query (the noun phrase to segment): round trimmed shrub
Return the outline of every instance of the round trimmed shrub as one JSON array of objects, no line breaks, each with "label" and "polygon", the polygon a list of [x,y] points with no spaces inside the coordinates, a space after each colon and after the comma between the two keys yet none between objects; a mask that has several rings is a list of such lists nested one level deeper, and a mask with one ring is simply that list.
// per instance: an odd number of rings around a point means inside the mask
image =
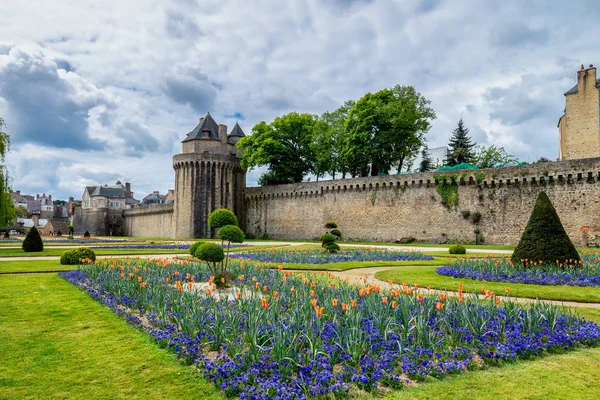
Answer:
[{"label": "round trimmed shrub", "polygon": [[324,233],[320,238],[320,239],[322,242],[322,246],[325,247],[325,245],[329,244],[330,243],[334,243],[336,239],[333,235],[329,233]]},{"label": "round trimmed shrub", "polygon": [[96,259],[96,254],[92,249],[85,247],[74,249],[65,251],[61,256],[60,261],[61,265],[76,265],[80,264],[80,259],[90,259],[93,263]]},{"label": "round trimmed shrub", "polygon": [[542,265],[560,263],[573,265],[579,262],[580,257],[576,249],[565,230],[556,211],[545,192],[540,192],[537,199],[526,227],[518,244],[514,251],[511,259],[514,264],[520,264],[530,262],[542,262]]},{"label": "round trimmed shrub", "polygon": [[195,256],[197,251],[198,247],[205,243],[206,242],[201,241],[197,241],[190,246],[189,251],[189,252],[191,256]]},{"label": "round trimmed shrub", "polygon": [[227,225],[233,225],[237,226],[238,222],[237,218],[231,210],[223,208],[214,210],[209,216],[208,221],[210,228],[219,228],[223,227]]},{"label": "round trimmed shrub", "polygon": [[83,236],[85,240],[86,239],[90,239],[90,235],[89,231],[86,230]]},{"label": "round trimmed shrub", "polygon": [[332,229],[330,233],[338,239],[340,239],[342,238],[342,234],[340,230],[338,229]]},{"label": "round trimmed shrub", "polygon": [[211,242],[207,242],[200,245],[195,252],[195,256],[202,261],[210,263],[217,263],[222,261],[225,257],[224,251],[220,245]]},{"label": "round trimmed shrub", "polygon": [[28,252],[43,252],[43,242],[38,230],[34,225],[29,231],[26,236],[22,244],[23,251]]},{"label": "round trimmed shrub", "polygon": [[245,236],[243,231],[237,226],[233,225],[227,225],[220,228],[218,232],[218,237],[222,240],[235,243],[241,243],[245,240]]},{"label": "round trimmed shrub", "polygon": [[449,247],[449,254],[466,254],[466,248],[463,246],[458,244],[454,244]]},{"label": "round trimmed shrub", "polygon": [[327,251],[331,253],[334,253],[340,250],[340,246],[337,243],[333,242],[328,244],[327,244],[324,246]]},{"label": "round trimmed shrub", "polygon": [[332,221],[326,223],[325,228],[330,229],[334,229],[338,227],[336,223]]}]

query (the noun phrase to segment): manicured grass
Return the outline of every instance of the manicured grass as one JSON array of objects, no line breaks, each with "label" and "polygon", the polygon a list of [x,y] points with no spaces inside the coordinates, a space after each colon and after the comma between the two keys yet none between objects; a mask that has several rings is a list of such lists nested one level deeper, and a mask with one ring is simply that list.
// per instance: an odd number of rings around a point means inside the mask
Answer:
[{"label": "manicured grass", "polygon": [[[128,255],[132,256],[137,255],[150,255],[173,254],[189,254],[189,249],[137,249],[133,248],[129,249],[117,248],[104,248],[98,249],[92,248],[96,255],[104,255],[108,256],[113,255]],[[31,257],[54,256],[59,256],[68,249],[54,248],[45,248],[43,252],[25,252],[21,249],[6,249],[0,248],[0,258],[5,257]],[[250,246],[234,247],[230,249],[230,252],[245,251],[267,247],[275,247],[277,246],[265,245],[261,245],[257,246]]]},{"label": "manicured grass", "polygon": [[185,367],[169,353],[155,345],[146,334],[129,327],[127,323],[55,274],[13,275],[0,276],[0,381],[0,398],[11,399],[31,398],[60,399],[132,399],[164,398],[173,399],[223,398],[213,385],[206,382],[191,367]]},{"label": "manicured grass", "polygon": [[9,273],[35,272],[58,271],[73,270],[78,268],[74,265],[60,265],[59,260],[28,260],[26,261],[6,261],[0,262],[0,274]]},{"label": "manicured grass", "polygon": [[470,279],[460,279],[439,275],[435,273],[436,267],[424,267],[420,268],[402,268],[375,273],[375,278],[385,281],[391,280],[396,283],[418,284],[422,287],[430,286],[435,289],[457,291],[459,284],[464,284],[464,292],[480,292],[483,285],[487,289],[503,295],[506,287],[510,287],[510,295],[518,297],[535,298],[551,300],[600,303],[600,288],[577,287],[571,286],[559,286],[524,284],[520,284],[497,282],[478,281]]}]

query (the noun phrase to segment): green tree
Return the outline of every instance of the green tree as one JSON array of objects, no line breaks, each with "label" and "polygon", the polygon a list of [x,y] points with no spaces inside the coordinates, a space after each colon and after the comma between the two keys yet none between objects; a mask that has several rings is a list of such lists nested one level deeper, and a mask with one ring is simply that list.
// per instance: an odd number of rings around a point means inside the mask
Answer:
[{"label": "green tree", "polygon": [[15,210],[17,217],[23,218],[27,218],[29,216],[29,212],[27,208],[21,205],[17,207],[16,206]]},{"label": "green tree", "polygon": [[226,254],[224,261],[222,265],[221,276],[227,280],[227,277],[225,277],[225,273],[228,267],[229,256],[231,243],[241,243],[245,240],[245,236],[242,230],[238,226],[234,225],[227,225],[220,228],[218,232],[218,237],[223,241],[227,241],[227,245]]},{"label": "green tree", "polygon": [[301,182],[305,175],[314,172],[315,160],[313,133],[318,120],[316,115],[293,112],[283,116],[275,118],[270,124],[262,121],[253,127],[252,134],[243,138],[237,143],[237,147],[244,151],[241,163],[243,168],[250,169],[260,166],[267,166],[269,171],[259,178],[259,184],[264,185],[280,184]]},{"label": "green tree", "polygon": [[9,183],[9,176],[4,164],[6,154],[10,151],[10,137],[7,133],[3,132],[5,125],[4,120],[0,117],[0,227],[5,227],[11,224],[17,216],[11,196],[11,191]]},{"label": "green tree", "polygon": [[469,136],[469,129],[465,127],[462,118],[458,122],[458,127],[454,129],[449,144],[449,150],[446,165],[453,166],[463,163],[471,163],[475,158],[474,146],[477,144],[472,142]]},{"label": "green tree", "polygon": [[545,192],[540,192],[535,204],[529,220],[520,240],[512,255],[512,263],[519,264],[525,263],[531,266],[533,262],[537,263],[542,262],[541,268],[547,264],[551,264],[560,263],[564,265],[574,265],[581,259],[575,247],[566,232],[553,206]]},{"label": "green tree", "polygon": [[[345,125],[350,111],[356,102],[352,100],[348,100],[340,107],[332,112],[326,112],[320,117],[319,121],[327,125],[325,127],[319,126],[315,131],[315,139],[319,145],[315,151],[317,159],[316,164],[316,171],[325,167],[329,168],[325,172],[329,173],[334,180],[337,172],[341,173],[344,179],[349,169],[348,162],[344,157],[342,152],[346,135]],[[324,132],[323,138],[319,137]]]},{"label": "green tree", "polygon": [[412,87],[398,85],[390,89],[383,89],[373,94],[368,93],[355,103],[349,113],[346,123],[346,135],[342,152],[344,159],[348,161],[348,172],[353,176],[366,176],[369,172],[373,176],[388,172],[394,165],[400,171],[403,167],[405,162],[413,157],[422,145],[424,135],[429,129],[431,120],[435,118],[435,112],[429,106],[430,102]]},{"label": "green tree", "polygon": [[432,170],[433,168],[433,162],[427,146],[424,146],[421,152],[421,160],[419,166],[419,172],[427,172]]},{"label": "green tree", "polygon": [[24,252],[43,252],[43,242],[38,230],[34,225],[29,231],[24,239],[22,244],[22,248]]},{"label": "green tree", "polygon": [[480,168],[492,168],[499,164],[514,164],[518,162],[518,158],[506,152],[503,147],[498,147],[494,145],[488,147],[482,146],[476,153],[474,159],[474,163]]}]

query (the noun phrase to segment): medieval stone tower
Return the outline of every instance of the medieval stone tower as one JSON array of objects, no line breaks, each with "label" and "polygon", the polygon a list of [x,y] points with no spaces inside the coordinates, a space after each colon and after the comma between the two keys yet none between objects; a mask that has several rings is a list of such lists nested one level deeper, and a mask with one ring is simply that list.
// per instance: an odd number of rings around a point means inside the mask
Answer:
[{"label": "medieval stone tower", "polygon": [[591,64],[587,69],[582,65],[577,74],[577,84],[565,93],[566,103],[565,112],[558,122],[560,146],[559,151],[559,160],[567,160],[600,157],[600,81],[597,77],[596,68]]},{"label": "medieval stone tower", "polygon": [[244,206],[245,172],[240,166],[241,152],[234,146],[240,138],[245,136],[242,130],[237,123],[228,136],[226,126],[217,124],[210,114],[207,114],[187,136],[182,143],[182,153],[173,156],[173,166],[175,171],[174,232],[176,238],[188,238],[213,237],[214,233],[208,225],[208,215],[217,208],[227,208],[233,211],[238,218],[240,225],[244,223]]}]

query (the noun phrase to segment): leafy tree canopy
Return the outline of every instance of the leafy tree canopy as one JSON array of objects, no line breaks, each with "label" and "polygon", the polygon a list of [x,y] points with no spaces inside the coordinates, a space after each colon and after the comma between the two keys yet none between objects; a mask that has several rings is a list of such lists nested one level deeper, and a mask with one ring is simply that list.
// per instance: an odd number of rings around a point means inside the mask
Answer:
[{"label": "leafy tree canopy", "polygon": [[318,120],[317,116],[310,114],[301,114],[293,112],[283,116],[275,118],[270,124],[262,121],[253,127],[252,134],[243,138],[238,142],[237,146],[244,151],[241,163],[243,168],[250,169],[260,166],[268,166],[270,172],[263,174],[259,181],[260,185],[268,185],[301,182],[305,175],[314,172],[315,158],[313,137]]},{"label": "leafy tree canopy", "polygon": [[365,176],[369,174],[376,177],[380,172],[387,173],[394,166],[401,170],[405,161],[414,156],[423,143],[423,137],[430,127],[430,121],[436,117],[435,112],[429,106],[430,102],[426,99],[411,86],[397,86],[390,89],[383,89],[375,93],[368,93],[355,103],[346,120],[346,136],[342,153],[343,159],[347,161],[348,172],[353,176]]},{"label": "leafy tree canopy", "polygon": [[421,160],[419,166],[419,172],[426,172],[430,171],[434,168],[433,166],[433,162],[427,146],[424,146],[421,152]]},{"label": "leafy tree canopy", "polygon": [[453,132],[449,144],[449,153],[446,161],[446,165],[453,166],[463,163],[472,163],[475,158],[474,148],[477,143],[472,142],[469,136],[469,129],[465,127],[462,118],[458,121],[458,125]]},{"label": "leafy tree canopy", "polygon": [[518,162],[518,158],[506,152],[503,147],[498,147],[494,145],[488,147],[482,146],[476,153],[474,159],[474,163],[480,168],[492,168],[499,164],[514,164]]},{"label": "leafy tree canopy", "polygon": [[11,192],[8,174],[4,165],[5,156],[10,151],[10,136],[3,131],[5,127],[4,119],[0,118],[0,227],[5,227],[11,224],[17,215],[11,196]]}]

